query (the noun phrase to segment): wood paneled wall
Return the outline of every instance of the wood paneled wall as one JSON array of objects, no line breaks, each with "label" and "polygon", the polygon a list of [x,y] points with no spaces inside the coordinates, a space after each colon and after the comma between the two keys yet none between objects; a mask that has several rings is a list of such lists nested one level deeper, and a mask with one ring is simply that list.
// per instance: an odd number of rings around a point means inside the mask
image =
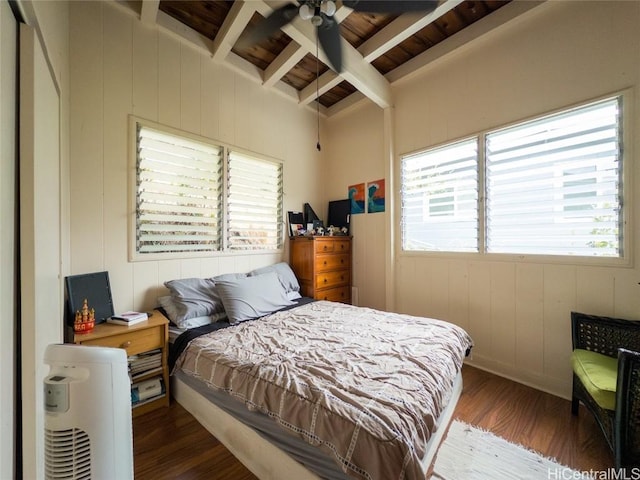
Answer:
[{"label": "wood paneled wall", "polygon": [[262,255],[222,255],[193,259],[128,262],[128,224],[131,213],[127,177],[129,165],[128,118],[131,114],[265,155],[284,160],[284,210],[301,210],[304,203],[321,204],[321,154],[315,150],[316,120],[312,111],[276,95],[211,60],[210,54],[159,28],[146,26],[126,8],[111,2],[70,2],[70,53],[71,273],[109,270],[116,310],[151,308],[164,291],[163,282],[174,278],[201,277],[235,271],[245,271],[286,258],[286,253]]},{"label": "wood paneled wall", "polygon": [[[527,14],[424,68],[411,78],[394,84],[395,102],[390,142],[395,146],[395,164],[392,169],[397,179],[400,154],[433,146],[632,87],[631,104],[625,114],[631,116],[632,132],[624,149],[633,176],[625,186],[636,200],[625,205],[631,212],[631,222],[625,228],[632,241],[630,255],[634,264],[628,267],[592,266],[583,262],[546,262],[530,258],[508,258],[486,255],[410,255],[399,252],[399,211],[396,207],[392,223],[397,255],[393,271],[385,271],[384,262],[392,247],[379,239],[381,221],[374,220],[378,214],[355,217],[354,246],[354,284],[359,290],[360,304],[379,307],[385,274],[394,276],[395,311],[449,320],[467,329],[475,341],[472,364],[561,396],[570,395],[570,310],[640,319],[640,273],[637,258],[640,253],[640,210],[637,206],[640,179],[638,126],[640,122],[640,58],[637,54],[640,44],[640,3],[617,1],[613,2],[547,2]],[[347,185],[385,174],[383,153],[371,153],[371,145],[384,135],[383,113],[365,105],[328,121],[332,152],[328,159],[334,191],[346,192]],[[399,204],[398,189],[387,191]],[[366,255],[366,260],[358,261],[358,255]],[[384,272],[383,276],[368,274],[372,272]]]}]

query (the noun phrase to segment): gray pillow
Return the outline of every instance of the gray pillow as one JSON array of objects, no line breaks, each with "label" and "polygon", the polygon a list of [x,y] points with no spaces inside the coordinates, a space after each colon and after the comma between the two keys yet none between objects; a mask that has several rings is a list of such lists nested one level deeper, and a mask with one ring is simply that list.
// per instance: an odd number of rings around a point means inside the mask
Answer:
[{"label": "gray pillow", "polygon": [[174,316],[171,320],[179,326],[182,321],[192,318],[210,315],[223,311],[223,305],[220,298],[214,288],[215,283],[212,279],[188,278],[168,281],[164,284],[170,291],[173,305],[170,307]]},{"label": "gray pillow", "polygon": [[223,274],[213,277],[214,282],[229,280],[233,280],[240,279],[247,277],[247,273],[225,273],[227,274]]},{"label": "gray pillow", "polygon": [[261,275],[265,273],[272,272],[276,273],[289,299],[293,300],[302,297],[299,293],[300,289],[299,283],[294,273],[289,265],[285,262],[281,262],[276,264],[256,269],[247,274],[251,276]]},{"label": "gray pillow", "polygon": [[270,272],[259,275],[216,282],[216,289],[221,299],[231,325],[247,320],[263,316],[295,303],[288,299],[276,273]]},{"label": "gray pillow", "polygon": [[226,314],[224,311],[210,315],[197,316],[179,320],[179,308],[180,300],[169,295],[167,296],[158,297],[158,303],[164,310],[172,323],[182,329],[189,329],[205,325],[219,321],[226,318]]}]

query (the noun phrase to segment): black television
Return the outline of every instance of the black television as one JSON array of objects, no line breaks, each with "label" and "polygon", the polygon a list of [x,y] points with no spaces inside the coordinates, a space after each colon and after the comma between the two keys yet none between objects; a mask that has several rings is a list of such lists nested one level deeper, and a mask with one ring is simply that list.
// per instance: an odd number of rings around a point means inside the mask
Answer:
[{"label": "black television", "polygon": [[330,201],[328,207],[327,226],[332,226],[341,228],[345,226],[349,235],[349,230],[351,211],[351,203],[350,199],[345,199],[343,200],[338,200]]},{"label": "black television", "polygon": [[95,312],[95,320],[96,324],[104,322],[110,317],[114,315],[114,310],[108,272],[104,271],[91,273],[75,275],[65,277],[66,292],[67,298],[67,321],[72,326],[75,316],[75,312],[82,310],[83,302],[87,298],[89,308],[93,308]]}]

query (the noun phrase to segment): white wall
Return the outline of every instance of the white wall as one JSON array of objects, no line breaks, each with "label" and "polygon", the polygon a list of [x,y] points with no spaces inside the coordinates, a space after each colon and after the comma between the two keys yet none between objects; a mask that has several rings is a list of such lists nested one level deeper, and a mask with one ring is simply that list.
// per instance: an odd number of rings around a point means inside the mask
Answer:
[{"label": "white wall", "polygon": [[[394,84],[395,151],[397,155],[455,139],[631,87],[634,94],[631,145],[626,145],[625,160],[633,164],[633,180],[624,187],[640,191],[640,171],[635,158],[640,149],[640,137],[635,135],[640,117],[640,30],[640,4],[636,2],[553,1],[536,8],[521,18],[489,34],[403,82]],[[476,341],[472,363],[563,396],[570,395],[570,310],[640,319],[640,273],[636,262],[640,251],[640,210],[631,202],[633,217],[628,234],[633,235],[632,254],[636,261],[634,268],[604,267],[524,261],[499,261],[489,256],[397,255],[395,281],[398,311],[446,319],[467,328]],[[338,146],[341,162],[354,161],[347,169],[336,163],[327,182],[342,190],[371,168],[377,173],[382,171],[379,155],[369,153],[372,144],[383,135],[377,113],[367,106],[330,122],[331,143]],[[381,278],[359,275],[360,299],[380,290]],[[377,245],[375,253],[366,260],[382,265],[385,245]],[[372,235],[373,228],[367,228],[358,235]]]},{"label": "white wall", "polygon": [[[328,179],[325,183],[325,195],[329,201],[348,198],[348,186],[375,181],[386,177],[386,164],[384,136],[384,111],[372,103],[367,103],[346,115],[339,115],[328,120],[327,138],[325,142],[327,154],[325,158]],[[351,216],[351,233],[353,237],[353,272],[352,285],[357,290],[358,304],[380,309],[386,309],[385,298],[385,223],[388,211],[383,213],[359,214]]]},{"label": "white wall", "polygon": [[315,150],[315,117],[311,111],[279,96],[212,61],[209,54],[158,28],[145,26],[123,6],[100,2],[70,2],[70,70],[71,252],[71,269],[73,274],[104,270],[109,271],[116,310],[153,308],[157,297],[164,292],[163,282],[175,278],[210,276],[221,272],[246,271],[287,258],[289,253],[264,255],[219,255],[205,258],[162,261],[128,262],[127,228],[130,214],[127,185],[128,147],[128,115],[134,115],[272,157],[284,160],[284,210],[301,210],[304,202],[319,203],[322,187],[315,179],[321,175],[320,155]]},{"label": "white wall", "polygon": [[17,89],[16,85],[17,39],[17,22],[7,2],[0,2],[0,265],[0,327],[3,333],[0,339],[0,363],[3,367],[0,374],[0,430],[4,433],[0,438],[0,478],[14,478],[15,466],[15,388],[16,348],[15,350],[17,316],[16,287],[16,215],[15,200],[16,192],[15,183],[17,151],[16,146],[16,106]]}]

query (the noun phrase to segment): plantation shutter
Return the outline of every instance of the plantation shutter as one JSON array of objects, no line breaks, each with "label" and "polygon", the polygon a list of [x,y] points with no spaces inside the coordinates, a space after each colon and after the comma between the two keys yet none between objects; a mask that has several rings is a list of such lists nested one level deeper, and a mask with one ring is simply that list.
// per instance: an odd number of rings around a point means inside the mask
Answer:
[{"label": "plantation shutter", "polygon": [[136,251],[141,254],[179,252],[205,252],[221,250],[222,148],[149,128],[138,124],[137,131],[137,184],[136,213]]},{"label": "plantation shutter", "polygon": [[478,167],[477,142],[475,138],[442,147],[402,157],[401,165],[402,250],[478,252]]},{"label": "plantation shutter", "polygon": [[621,98],[614,98],[491,133],[486,135],[487,219],[487,252],[596,256],[621,256],[621,133],[620,122]]},{"label": "plantation shutter", "polygon": [[282,205],[282,164],[248,156],[234,151],[229,151],[227,181],[228,185],[227,198],[227,236],[228,248],[232,250],[276,250],[281,248],[283,244],[282,224],[283,220]]}]

